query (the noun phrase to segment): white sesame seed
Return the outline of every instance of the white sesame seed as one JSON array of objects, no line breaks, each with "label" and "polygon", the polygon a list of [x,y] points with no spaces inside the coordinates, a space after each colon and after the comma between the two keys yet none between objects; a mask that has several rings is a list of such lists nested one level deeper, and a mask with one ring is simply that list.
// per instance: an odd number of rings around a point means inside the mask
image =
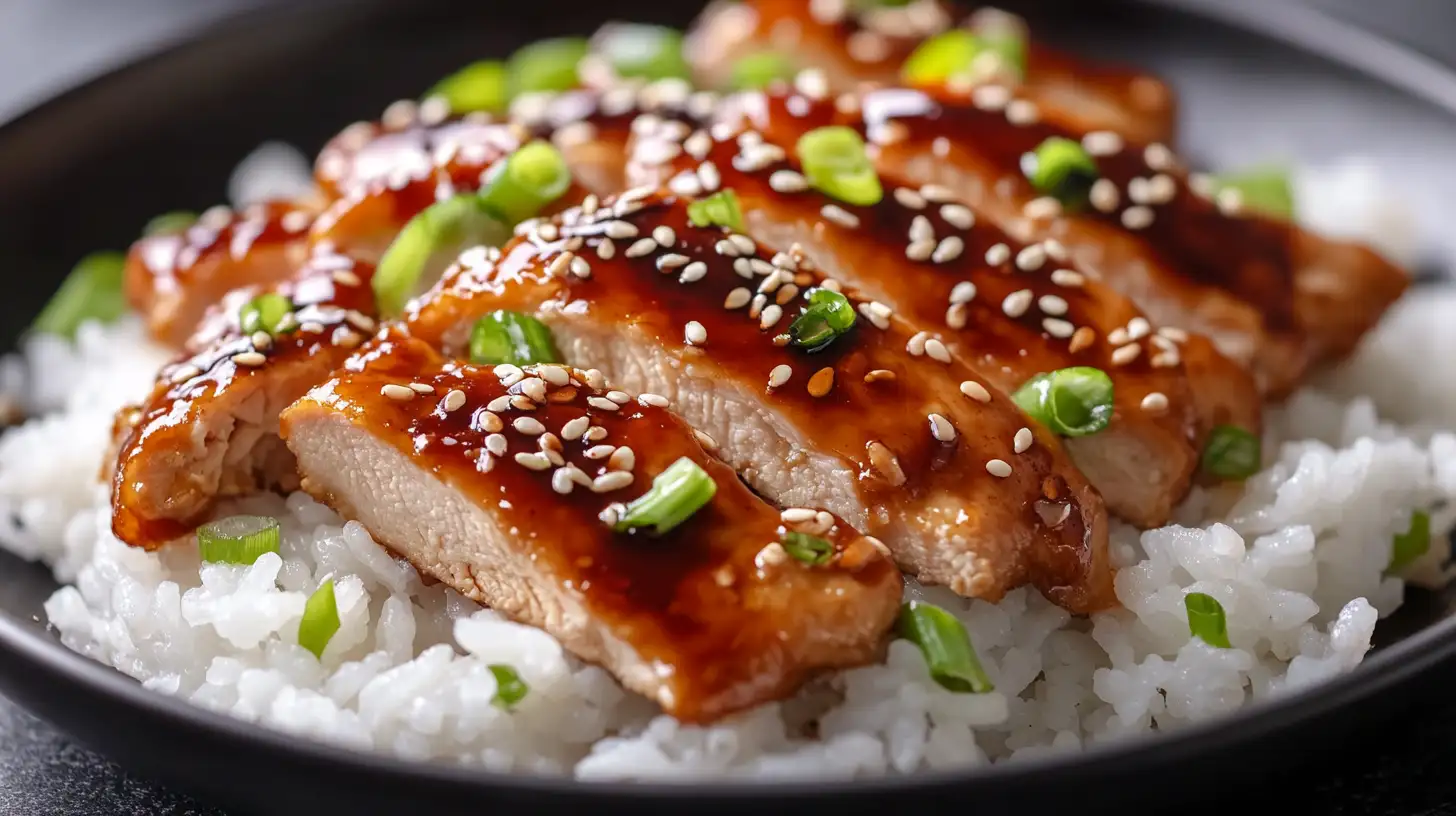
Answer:
[{"label": "white sesame seed", "polygon": [[575,418],[569,421],[562,426],[561,433],[562,438],[568,441],[573,441],[581,437],[586,431],[590,425],[590,418],[584,415]]},{"label": "white sesame seed", "polygon": [[824,72],[816,68],[801,70],[794,79],[794,87],[798,92],[811,99],[820,100],[826,98],[829,92],[829,85]]},{"label": "white sesame seed", "polygon": [[494,412],[505,412],[511,407],[512,395],[502,395],[490,401],[487,405],[487,411]]},{"label": "white sesame seed", "polygon": [[1172,169],[1175,161],[1172,151],[1163,144],[1154,142],[1148,145],[1144,151],[1144,160],[1151,169],[1160,171]]},{"label": "white sesame seed", "polygon": [[702,160],[712,150],[712,138],[706,131],[697,130],[683,142],[683,149],[695,159]]},{"label": "white sesame seed", "polygon": [[608,460],[608,466],[613,469],[629,471],[633,469],[635,465],[635,453],[629,446],[622,446],[615,450]]},{"label": "white sesame seed", "polygon": [[1032,244],[1023,248],[1016,256],[1016,266],[1023,271],[1034,271],[1039,269],[1045,264],[1047,257],[1045,249],[1039,244]]},{"label": "white sesame seed", "polygon": [[491,433],[485,439],[485,447],[488,452],[497,456],[503,456],[506,452],[508,448],[508,441],[505,436],[498,433]]},{"label": "white sesame seed", "polygon": [[938,441],[944,443],[954,442],[958,436],[954,427],[948,419],[939,413],[931,413],[927,416],[930,423],[932,436]]},{"label": "white sesame seed", "polygon": [[953,304],[960,304],[967,303],[973,300],[977,293],[977,289],[973,281],[967,280],[958,283],[953,287],[949,296],[949,301]]},{"label": "white sesame seed", "polygon": [[1009,477],[1012,473],[1012,467],[1007,463],[1000,459],[993,459],[988,461],[985,467],[988,473],[996,477],[1001,478]]},{"label": "white sesame seed", "polygon": [[968,318],[968,311],[965,304],[961,303],[955,303],[948,307],[944,318],[945,322],[949,328],[957,330],[963,329],[966,326]]},{"label": "white sesame seed", "polygon": [[605,388],[605,377],[600,370],[593,368],[583,372],[588,386],[595,390],[601,390]]},{"label": "white sesame seed", "polygon": [[628,247],[624,254],[628,258],[639,258],[650,254],[658,249],[656,241],[651,238],[640,238]]},{"label": "white sesame seed", "polygon": [[754,560],[755,566],[759,569],[765,569],[781,565],[787,562],[790,557],[780,542],[774,541],[764,546],[756,555]]},{"label": "white sesame seed", "polygon": [[547,266],[547,272],[548,276],[554,278],[563,277],[566,273],[569,267],[570,262],[575,257],[570,253],[563,253],[556,256]]},{"label": "white sesame seed", "polygon": [[802,192],[809,187],[807,180],[803,175],[791,170],[782,169],[774,172],[770,175],[769,184],[774,191],[787,194]]},{"label": "white sesame seed", "polygon": [[947,364],[951,363],[951,357],[943,342],[938,339],[932,338],[925,342],[925,352],[927,356],[939,362]]},{"label": "white sesame seed", "polygon": [[936,250],[938,244],[933,240],[923,240],[908,244],[905,249],[905,254],[908,260],[918,262],[923,262],[929,260]]},{"label": "white sesame seed", "polygon": [[249,339],[254,348],[260,351],[266,351],[271,347],[273,342],[272,337],[268,332],[260,330],[252,334]]},{"label": "white sesame seed", "polygon": [[792,368],[786,364],[781,364],[774,367],[770,373],[768,380],[768,384],[770,388],[776,388],[781,386],[788,382],[792,375]]},{"label": "white sesame seed", "polygon": [[1063,339],[1071,337],[1075,331],[1075,326],[1070,322],[1060,318],[1048,317],[1042,321],[1043,329],[1050,335],[1054,337]]},{"label": "white sesame seed", "polygon": [[826,219],[848,229],[857,229],[860,225],[860,219],[853,214],[834,204],[827,204],[822,207],[821,215]]},{"label": "white sesame seed", "polygon": [[747,304],[752,297],[752,292],[748,289],[744,287],[738,287],[729,292],[723,304],[724,308],[730,310],[735,310],[740,308]]},{"label": "white sesame seed", "polygon": [[571,493],[574,486],[574,482],[571,470],[565,467],[555,469],[552,475],[551,482],[552,489],[557,493],[563,495],[567,495]]},{"label": "white sesame seed", "polygon": [[1008,245],[998,242],[987,249],[985,256],[986,263],[991,266],[999,266],[1007,262],[1011,257],[1011,251]]},{"label": "white sesame seed", "polygon": [[580,279],[586,279],[590,278],[592,270],[590,264],[582,256],[576,256],[572,258],[570,267],[573,274]]},{"label": "white sesame seed", "polygon": [[933,263],[947,263],[960,257],[964,250],[964,242],[959,236],[948,236],[940,241],[931,257]]},{"label": "white sesame seed", "polygon": [[712,162],[703,162],[697,169],[697,176],[705,192],[714,192],[721,186],[721,174]]},{"label": "white sesame seed", "polygon": [[745,279],[751,280],[754,276],[753,269],[749,258],[738,257],[734,260],[732,265],[736,274]]},{"label": "white sesame seed", "polygon": [[979,109],[987,111],[997,111],[1006,107],[1011,100],[1011,91],[1006,87],[999,85],[979,85],[972,90],[971,97],[973,105]]},{"label": "white sesame seed", "polygon": [[775,298],[776,303],[782,306],[788,303],[796,297],[799,293],[799,288],[796,284],[788,283],[778,289]]},{"label": "white sesame seed", "polygon": [[906,351],[916,357],[923,356],[925,353],[926,344],[929,339],[928,333],[924,331],[920,331],[913,335],[907,342]]},{"label": "white sesame seed", "polygon": [[1050,278],[1053,283],[1060,286],[1072,288],[1080,287],[1085,283],[1085,279],[1081,274],[1069,269],[1057,269],[1052,272]]},{"label": "white sesame seed", "polygon": [[1137,340],[1146,336],[1151,333],[1151,326],[1148,320],[1140,315],[1131,319],[1127,325],[1127,332],[1129,340]]},{"label": "white sesame seed", "polygon": [[815,520],[817,514],[814,509],[799,507],[792,507],[781,510],[781,520],[787,523],[794,524],[799,524]]},{"label": "white sesame seed", "polygon": [[618,220],[607,223],[604,229],[604,234],[609,238],[618,240],[622,240],[634,238],[639,235],[639,231],[637,227],[629,222]]},{"label": "white sesame seed", "polygon": [[1094,208],[1104,213],[1110,213],[1116,210],[1120,203],[1120,194],[1119,189],[1115,183],[1104,177],[1094,182],[1089,192],[1089,199]]},{"label": "white sesame seed", "polygon": [[545,453],[534,453],[518,452],[513,457],[515,462],[534,471],[543,471],[553,466],[550,459]]},{"label": "white sesame seed", "polygon": [[753,255],[757,250],[757,246],[751,238],[741,234],[734,233],[727,236],[727,238],[738,250],[741,255]]},{"label": "white sesame seed", "polygon": [[776,304],[771,304],[762,310],[760,318],[760,328],[764,330],[772,327],[778,322],[782,315],[782,308]]},{"label": "white sesame seed", "polygon": [[910,188],[899,187],[894,190],[892,195],[898,203],[907,208],[916,210],[920,210],[926,208],[926,202],[923,196]]},{"label": "white sesame seed", "polygon": [[1154,211],[1146,206],[1132,206],[1123,211],[1121,215],[1121,221],[1124,227],[1133,230],[1145,229],[1154,222]]},{"label": "white sesame seed", "polygon": [[478,424],[480,429],[488,433],[493,433],[501,431],[504,426],[503,422],[499,416],[495,413],[488,410],[474,419]]},{"label": "white sesame seed", "polygon": [[919,190],[919,193],[927,202],[939,204],[948,203],[953,203],[955,198],[954,192],[947,187],[941,185],[931,184],[922,186]]},{"label": "white sesame seed", "polygon": [[533,402],[544,402],[546,397],[546,385],[542,379],[535,377],[531,377],[522,380],[519,385],[519,390],[522,395],[528,398]]},{"label": "white sesame seed", "polygon": [[645,392],[638,395],[638,402],[643,405],[652,407],[665,408],[669,407],[670,402],[666,397],[653,393]]},{"label": "white sesame seed", "polygon": [[1151,392],[1142,399],[1140,406],[1143,410],[1152,413],[1161,413],[1167,410],[1169,406],[1169,400],[1162,392]]},{"label": "white sesame seed", "polygon": [[632,401],[632,397],[625,392],[617,390],[611,390],[606,393],[606,398],[619,405],[626,405]]},{"label": "white sesame seed", "polygon": [[596,396],[590,396],[587,400],[589,406],[599,410],[612,411],[616,411],[620,408],[616,403],[608,399]]},{"label": "white sesame seed", "polygon": [[1085,326],[1078,329],[1073,334],[1068,346],[1068,351],[1074,354],[1090,346],[1096,340],[1096,333],[1090,328]]},{"label": "white sesame seed", "polygon": [[1021,289],[1007,295],[1002,304],[1002,312],[1009,317],[1018,318],[1025,314],[1031,305],[1034,296],[1030,289]]},{"label": "white sesame seed", "polygon": [[267,359],[264,355],[255,351],[249,351],[233,354],[230,359],[237,365],[248,367],[254,367],[263,365]]},{"label": "white sesame seed", "polygon": [[533,417],[517,417],[512,423],[512,427],[519,432],[531,436],[538,436],[545,433],[546,428],[541,422]]},{"label": "white sesame seed", "polygon": [[966,230],[974,226],[975,220],[973,212],[962,204],[946,204],[940,208],[940,215],[946,222],[959,229]]},{"label": "white sesame seed", "polygon": [[412,382],[408,384],[409,388],[419,394],[426,395],[432,394],[436,391],[433,386],[426,383],[416,382]]},{"label": "white sesame seed", "polygon": [[1034,441],[1034,436],[1032,431],[1026,427],[1022,427],[1015,434],[1013,440],[1013,449],[1015,453],[1019,454],[1024,452],[1030,448]]},{"label": "white sesame seed", "polygon": [[1041,296],[1038,300],[1038,306],[1045,314],[1056,316],[1064,315],[1068,309],[1068,305],[1067,301],[1059,296],[1051,294]]},{"label": "white sesame seed", "polygon": [[1114,329],[1108,333],[1107,338],[1108,343],[1115,346],[1120,346],[1125,344],[1131,340],[1125,327],[1120,327]]},{"label": "white sesame seed", "polygon": [[690,171],[683,171],[671,179],[668,183],[669,190],[678,195],[691,198],[700,196],[704,192],[701,181],[697,175]]},{"label": "white sesame seed", "polygon": [[706,343],[707,337],[707,333],[705,328],[699,321],[691,321],[686,324],[685,331],[685,340],[688,345],[700,346]]},{"label": "white sesame seed", "polygon": [[1049,196],[1041,196],[1026,203],[1023,208],[1023,216],[1033,220],[1054,219],[1062,214],[1062,205],[1057,199]]},{"label": "white sesame seed", "polygon": [[174,370],[169,378],[169,382],[173,384],[179,384],[199,375],[202,373],[202,369],[194,365],[189,364],[185,364]]},{"label": "white sesame seed", "polygon": [[1124,345],[1114,350],[1111,355],[1111,360],[1114,365],[1125,365],[1130,363],[1138,357],[1142,348],[1139,344],[1133,343],[1132,344]]},{"label": "white sesame seed", "polygon": [[659,270],[666,272],[686,265],[690,259],[683,255],[676,253],[668,253],[662,255],[657,258],[656,264]]},{"label": "white sesame seed", "polygon": [[761,293],[753,296],[752,300],[749,307],[748,314],[751,319],[758,319],[761,315],[763,309],[768,302],[767,296]]},{"label": "white sesame seed", "polygon": [[380,393],[384,396],[392,400],[399,401],[409,401],[415,396],[415,392],[406,386],[390,383],[381,387]]},{"label": "white sesame seed", "polygon": [[859,313],[872,323],[872,325],[881,330],[888,329],[890,315],[887,310],[884,312],[874,308],[875,303],[862,303],[858,308]]},{"label": "white sesame seed", "polygon": [[1188,334],[1183,330],[1175,327],[1163,327],[1158,330],[1157,334],[1176,343],[1188,342]]},{"label": "white sesame seed", "polygon": [[597,246],[596,251],[599,258],[603,260],[610,260],[616,255],[616,244],[609,238],[604,238]]},{"label": "white sesame seed", "polygon": [[1244,207],[1242,194],[1240,190],[1230,187],[1218,191],[1216,198],[1217,206],[1222,214],[1232,216],[1240,214]]},{"label": "white sesame seed", "polygon": [[1039,109],[1032,101],[1019,99],[1009,102],[1004,113],[1008,121],[1015,125],[1026,126],[1036,123],[1039,119]]},{"label": "white sesame seed", "polygon": [[598,493],[612,492],[629,486],[633,481],[633,475],[630,471],[622,470],[614,470],[596,477],[593,481],[591,488],[593,492]]},{"label": "white sesame seed", "polygon": [[922,215],[916,215],[912,220],[908,233],[909,239],[913,242],[932,240],[935,238],[934,229],[929,219]]},{"label": "white sesame seed", "polygon": [[653,229],[652,236],[655,241],[664,247],[670,247],[676,243],[676,236],[675,232],[670,226],[664,225],[659,225]]},{"label": "white sesame seed", "polygon": [[584,454],[588,459],[597,460],[609,458],[616,449],[614,445],[596,445],[587,449]]},{"label": "white sesame seed", "polygon": [[331,273],[331,277],[335,283],[345,286],[362,286],[362,280],[353,272],[346,270],[336,270]]}]

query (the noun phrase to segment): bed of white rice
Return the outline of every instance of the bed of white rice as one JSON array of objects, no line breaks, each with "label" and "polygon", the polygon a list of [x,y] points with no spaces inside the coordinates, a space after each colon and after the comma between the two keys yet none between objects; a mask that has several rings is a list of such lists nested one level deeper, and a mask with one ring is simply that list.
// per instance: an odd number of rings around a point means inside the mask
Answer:
[{"label": "bed of white rice", "polygon": [[[914,645],[896,640],[885,663],[829,677],[791,701],[759,708],[709,728],[682,726],[618,686],[605,671],[576,661],[539,630],[513,624],[440,586],[428,587],[374,543],[367,532],[304,496],[252,498],[226,509],[281,517],[283,548],[248,567],[199,564],[194,548],[179,545],[157,555],[129,549],[110,535],[108,495],[96,479],[115,407],[144,393],[165,353],[147,342],[137,322],[85,326],[75,343],[38,337],[0,364],[0,389],[46,414],[0,436],[0,543],[23,558],[44,560],[64,585],[45,605],[66,646],[117,668],[151,689],[263,725],[342,745],[505,770],[575,775],[587,779],[681,779],[721,776],[845,778],[1001,761],[1200,720],[1351,670],[1366,655],[1377,620],[1401,604],[1404,581],[1383,575],[1395,533],[1405,529],[1414,508],[1433,508],[1434,548],[1407,576],[1443,581],[1444,537],[1456,519],[1456,436],[1438,429],[1456,427],[1456,386],[1431,371],[1449,371],[1456,360],[1456,330],[1442,315],[1456,310],[1456,290],[1426,293],[1401,305],[1348,366],[1269,414],[1265,469],[1242,488],[1192,494],[1175,525],[1142,533],[1123,527],[1113,537],[1122,610],[1077,620],[1025,589],[994,605],[912,585],[905,592],[949,608],[965,623],[997,691],[957,696],[933,684]],[[342,626],[319,661],[295,642],[306,597],[330,576],[335,579]],[[1182,598],[1190,590],[1214,595],[1226,609],[1232,649],[1214,649],[1189,636]],[[531,690],[513,712],[492,706],[494,662],[514,666]]]}]

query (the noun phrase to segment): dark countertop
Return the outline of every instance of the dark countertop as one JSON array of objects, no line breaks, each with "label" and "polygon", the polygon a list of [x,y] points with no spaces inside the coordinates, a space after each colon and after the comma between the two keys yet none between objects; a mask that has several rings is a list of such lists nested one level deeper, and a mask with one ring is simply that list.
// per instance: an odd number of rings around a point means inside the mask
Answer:
[{"label": "dark countertop", "polygon": [[[0,123],[67,85],[79,82],[229,12],[270,0],[109,0],[0,0]],[[1279,793],[1297,792],[1303,814],[1394,816],[1456,814],[1456,705],[1455,701],[1421,708],[1382,723],[1376,731],[1312,757],[1304,771],[1278,780]],[[0,697],[0,814],[19,816],[226,816],[224,812],[136,778]],[[1429,0],[1391,0],[1377,5],[1351,0],[1304,0],[1339,13],[1381,33],[1393,35],[1431,55],[1456,62],[1456,47],[1444,40],[1456,26],[1456,5]],[[1249,812],[1249,805],[1276,795],[1273,790],[1193,791],[1170,812],[1188,816],[1204,813]]]}]

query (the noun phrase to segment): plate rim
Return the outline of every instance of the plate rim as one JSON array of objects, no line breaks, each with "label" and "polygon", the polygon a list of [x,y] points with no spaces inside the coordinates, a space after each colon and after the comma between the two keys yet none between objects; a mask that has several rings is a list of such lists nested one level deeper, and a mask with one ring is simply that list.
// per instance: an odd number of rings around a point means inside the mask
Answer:
[{"label": "plate rim", "polygon": [[[1,687],[7,692],[44,679],[54,688],[69,686],[73,693],[97,695],[157,719],[171,729],[223,740],[241,751],[267,750],[272,761],[376,774],[398,783],[474,791],[497,790],[516,794],[602,798],[649,803],[703,797],[729,803],[771,795],[798,800],[834,795],[920,794],[968,788],[1013,788],[1045,781],[1049,774],[1097,775],[1128,763],[1167,767],[1233,744],[1247,744],[1337,712],[1341,707],[1413,680],[1441,664],[1456,661],[1456,616],[1448,617],[1366,657],[1354,670],[1306,688],[1247,704],[1236,712],[1162,733],[1153,732],[1017,761],[834,782],[833,788],[816,779],[687,779],[680,781],[588,781],[574,777],[502,773],[440,761],[407,760],[378,750],[364,751],[308,739],[210,710],[146,688],[129,676],[38,633],[8,611],[0,610]],[[1424,101],[1431,107],[1456,117],[1456,73],[1404,44],[1349,24],[1310,6],[1273,5],[1262,0],[1131,0],[1132,4],[1216,22],[1340,66]],[[265,5],[227,14],[122,63],[112,70],[73,82],[0,123],[0,142],[107,86],[124,84],[143,71],[154,69],[244,28],[277,24],[280,19],[386,6],[379,0],[326,0],[307,4]],[[45,675],[18,682],[12,676],[27,670]],[[52,720],[59,730],[72,736],[70,728]],[[105,754],[125,767],[127,758]]]}]

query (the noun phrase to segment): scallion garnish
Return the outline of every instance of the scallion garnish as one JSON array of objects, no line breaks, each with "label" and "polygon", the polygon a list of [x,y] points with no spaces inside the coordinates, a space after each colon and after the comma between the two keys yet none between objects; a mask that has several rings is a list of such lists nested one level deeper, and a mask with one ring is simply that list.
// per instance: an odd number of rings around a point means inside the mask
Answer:
[{"label": "scallion garnish", "polygon": [[834,553],[833,545],[828,540],[796,531],[790,531],[784,537],[782,544],[785,551],[793,558],[805,564],[812,566],[818,566],[826,564],[830,561]]},{"label": "scallion garnish", "polygon": [[688,213],[691,224],[698,227],[721,226],[740,233],[744,231],[743,217],[737,197],[733,190],[725,189],[706,198],[693,201],[688,206]]},{"label": "scallion garnish", "polygon": [[548,142],[536,140],[518,149],[493,170],[480,194],[481,200],[488,211],[497,214],[507,223],[512,225],[536,216],[543,208],[562,196],[571,185],[571,173],[561,152]]},{"label": "scallion garnish", "polygon": [[197,214],[187,211],[172,211],[152,218],[145,226],[142,235],[147,236],[183,233],[198,220]]},{"label": "scallion garnish", "polygon": [[793,62],[782,54],[774,51],[762,51],[741,57],[733,66],[731,76],[732,89],[744,91],[761,90],[776,81],[789,81],[795,76],[795,67]]},{"label": "scallion garnish", "polygon": [[1030,417],[1058,434],[1075,437],[1094,434],[1106,428],[1113,414],[1113,383],[1106,373],[1094,367],[1071,367],[1035,376],[1014,393],[1013,400]]},{"label": "scallion garnish", "polygon": [[457,114],[477,112],[502,113],[507,110],[510,99],[509,77],[506,65],[501,61],[486,60],[474,62],[440,81],[425,94],[425,99],[439,97],[446,101],[451,112]]},{"label": "scallion garnish", "polygon": [[517,312],[498,310],[477,320],[472,329],[469,346],[471,362],[477,364],[513,364],[519,366],[537,363],[558,363],[561,359],[549,328],[534,318]]},{"label": "scallion garnish", "polygon": [[464,249],[478,245],[500,245],[510,238],[511,230],[487,209],[475,193],[464,193],[436,203],[412,218],[399,233],[386,251],[377,267],[371,283],[381,314],[386,318],[397,316],[411,298],[433,284],[435,279]]},{"label": "scallion garnish", "polygon": [[712,499],[716,492],[716,483],[709,474],[690,458],[684,457],[676,461],[656,477],[650,490],[628,504],[620,520],[613,526],[616,532],[626,532],[650,527],[654,535],[662,535],[681,524]]},{"label": "scallion garnish", "polygon": [[796,151],[805,175],[812,186],[829,196],[853,205],[870,206],[878,203],[883,197],[883,190],[879,179],[866,153],[866,145],[857,131],[845,126],[827,126],[808,131],[797,142]]},{"label": "scallion garnish", "polygon": [[1052,196],[1068,207],[1081,206],[1087,199],[1093,186],[1099,177],[1100,171],[1094,159],[1079,142],[1061,137],[1049,137],[1036,148],[1021,157],[1021,168],[1025,176],[1039,192]]},{"label": "scallion garnish", "polygon": [[334,582],[331,578],[323,582],[307,600],[298,633],[298,644],[320,658],[328,643],[340,627]]},{"label": "scallion garnish", "polygon": [[1206,643],[1217,648],[1230,648],[1230,643],[1227,635],[1225,611],[1219,602],[1210,595],[1195,592],[1185,595],[1185,603],[1191,636],[1200,638]]},{"label": "scallion garnish", "polygon": [[812,353],[821,350],[853,327],[856,321],[855,311],[847,298],[841,293],[826,288],[818,288],[811,291],[807,298],[809,305],[799,317],[790,325],[788,333],[791,343]]},{"label": "scallion garnish", "polygon": [[1243,480],[1257,473],[1261,466],[1262,451],[1260,438],[1247,430],[1233,425],[1220,425],[1212,429],[1200,459],[1204,471],[1224,479],[1233,480]]},{"label": "scallion garnish", "polygon": [[1418,559],[1428,551],[1431,537],[1429,512],[1417,510],[1412,513],[1408,529],[1394,536],[1391,557],[1386,572],[1396,572]]},{"label": "scallion garnish", "polygon": [[287,325],[285,319],[293,312],[293,305],[287,297],[277,293],[265,293],[254,298],[243,305],[240,310],[240,327],[243,333],[250,335],[261,330],[276,337],[281,329]]},{"label": "scallion garnish", "polygon": [[275,518],[263,516],[236,515],[208,523],[198,529],[197,534],[200,556],[204,562],[239,564],[253,564],[262,554],[279,551],[280,537],[279,521]]},{"label": "scallion garnish", "polygon": [[491,702],[495,706],[503,710],[509,710],[525,697],[529,691],[529,687],[520,677],[513,667],[503,664],[493,664],[488,666],[497,684],[497,688]]},{"label": "scallion garnish", "polygon": [[918,646],[924,655],[931,677],[941,686],[951,691],[961,693],[986,693],[994,691],[994,685],[982,667],[966,630],[961,622],[944,609],[917,601],[911,601],[903,605],[897,621],[897,633]]},{"label": "scallion garnish", "polygon": [[952,29],[926,39],[911,54],[901,68],[901,77],[908,84],[936,84],[969,72],[973,63],[984,47],[980,39],[973,32],[963,29]]},{"label": "scallion garnish", "polygon": [[618,77],[654,80],[690,77],[690,69],[683,55],[683,35],[677,30],[662,26],[643,24],[614,23],[604,26],[592,39],[593,50],[607,59]]},{"label": "scallion garnish", "polygon": [[1215,176],[1213,180],[1216,194],[1230,189],[1237,192],[1241,206],[1246,209],[1282,219],[1292,219],[1294,215],[1293,196],[1289,174],[1283,169],[1270,167],[1252,169],[1241,173]]},{"label": "scallion garnish", "polygon": [[122,316],[128,308],[123,290],[126,256],[119,252],[97,252],[85,257],[74,267],[31,326],[33,332],[72,337],[82,323],[92,320],[108,323]]},{"label": "scallion garnish", "polygon": [[532,92],[557,92],[569,90],[576,87],[579,81],[578,67],[581,60],[589,51],[589,42],[583,38],[555,38],[538,41],[522,47],[511,56],[508,66],[512,96]]}]

